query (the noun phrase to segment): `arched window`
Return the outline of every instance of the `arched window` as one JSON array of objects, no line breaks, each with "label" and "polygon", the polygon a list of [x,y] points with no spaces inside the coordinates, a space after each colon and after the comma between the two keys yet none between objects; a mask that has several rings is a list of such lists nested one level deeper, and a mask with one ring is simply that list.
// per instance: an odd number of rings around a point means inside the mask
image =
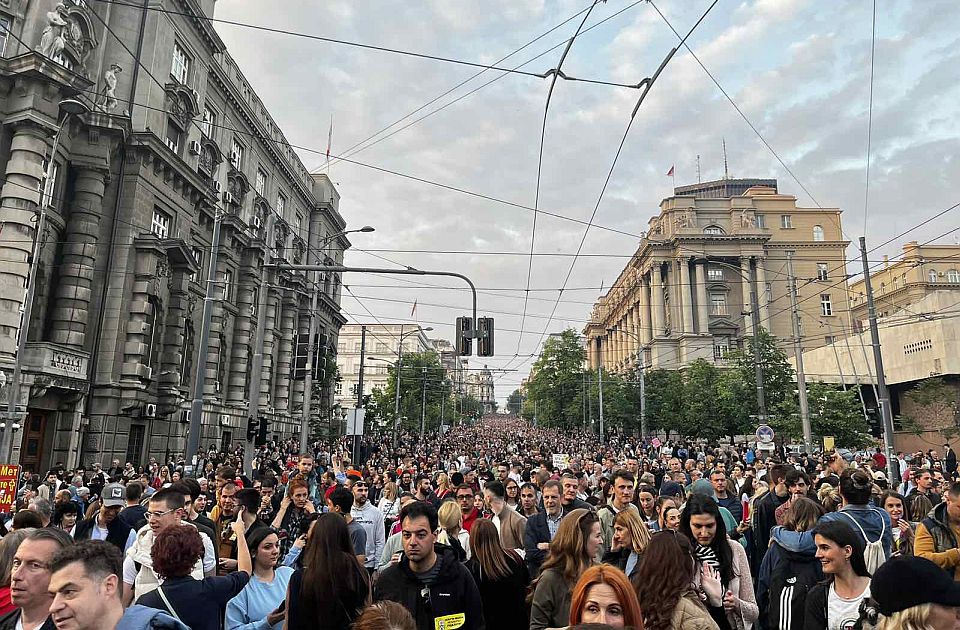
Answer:
[{"label": "arched window", "polygon": [[881,295],[885,293],[886,287],[886,286],[885,282],[881,282],[880,287],[880,293]]},{"label": "arched window", "polygon": [[947,281],[951,283],[956,283],[960,282],[960,272],[956,269],[950,269],[947,273]]},{"label": "arched window", "polygon": [[935,269],[930,269],[928,272],[928,282],[932,283],[936,283],[938,278],[937,273]]},{"label": "arched window", "polygon": [[825,239],[823,227],[819,225],[815,225],[813,228],[813,241],[824,241]]}]

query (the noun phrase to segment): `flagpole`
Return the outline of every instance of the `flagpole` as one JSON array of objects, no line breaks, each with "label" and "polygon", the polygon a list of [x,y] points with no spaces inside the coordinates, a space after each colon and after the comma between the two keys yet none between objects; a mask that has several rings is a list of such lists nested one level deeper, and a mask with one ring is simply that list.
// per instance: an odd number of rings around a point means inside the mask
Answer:
[{"label": "flagpole", "polygon": [[328,130],[328,140],[326,152],[326,169],[328,177],[330,172],[330,156],[332,141],[332,136],[333,116],[331,112],[330,118],[330,122]]}]

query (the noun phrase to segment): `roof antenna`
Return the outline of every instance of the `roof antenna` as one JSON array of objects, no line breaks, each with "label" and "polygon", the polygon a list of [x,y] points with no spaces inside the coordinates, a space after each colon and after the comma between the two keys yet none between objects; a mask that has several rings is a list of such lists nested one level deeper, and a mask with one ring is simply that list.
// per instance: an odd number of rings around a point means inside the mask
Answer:
[{"label": "roof antenna", "polygon": [[724,180],[729,179],[728,169],[727,154],[725,142],[725,138],[722,138],[723,157],[724,163]]},{"label": "roof antenna", "polygon": [[696,161],[697,173],[698,183],[702,183],[701,175],[700,160],[700,156],[699,153],[696,157]]}]

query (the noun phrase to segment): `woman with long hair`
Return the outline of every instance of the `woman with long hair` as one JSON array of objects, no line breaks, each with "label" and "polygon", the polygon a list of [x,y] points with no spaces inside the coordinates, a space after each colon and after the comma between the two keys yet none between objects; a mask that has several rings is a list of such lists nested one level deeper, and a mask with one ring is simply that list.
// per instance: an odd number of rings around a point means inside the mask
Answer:
[{"label": "woman with long hair", "polygon": [[643,626],[640,609],[636,593],[627,576],[620,569],[604,564],[592,566],[585,571],[575,586],[571,597],[570,626],[581,624],[602,624],[614,628],[631,628],[642,630]]},{"label": "woman with long hair", "polygon": [[371,595],[369,575],[357,560],[346,523],[343,517],[335,513],[324,513],[319,516],[311,527],[306,546],[302,554],[302,568],[296,570],[290,579],[285,602],[286,630],[304,630],[316,628],[319,619],[323,619],[323,627],[333,630],[348,630],[361,611],[370,603]]},{"label": "woman with long hair", "polygon": [[[767,627],[776,630],[783,628],[782,621],[792,620],[792,614],[788,615],[785,606],[801,611],[803,607],[805,593],[799,592],[803,588],[810,588],[823,577],[819,562],[815,557],[816,547],[812,531],[824,512],[821,506],[811,499],[804,497],[795,498],[785,514],[784,526],[774,526],[771,531],[770,545],[763,558],[759,571],[756,597],[760,607],[761,614],[767,621]],[[812,577],[809,583],[796,586],[788,593],[789,601],[782,601],[783,584],[771,584],[773,576],[782,563],[788,563],[792,577],[798,577],[801,567],[809,569],[802,574]],[[771,593],[771,585],[777,592]]]},{"label": "woman with long hair", "polygon": [[576,509],[564,516],[550,547],[548,555],[542,566],[532,598],[529,630],[543,630],[549,628],[563,628],[568,626],[572,589],[585,570],[592,566],[602,544],[599,520],[595,512],[585,509]]},{"label": "woman with long hair", "polygon": [[681,515],[678,502],[676,498],[668,496],[660,496],[657,502],[658,516],[657,531],[671,530],[676,531],[679,529]]},{"label": "woman with long hair", "polygon": [[716,501],[711,497],[696,493],[689,498],[681,514],[680,531],[695,543],[695,553],[699,569],[694,580],[700,585],[707,597],[708,610],[721,630],[745,630],[759,619],[759,609],[756,599],[748,560],[744,547],[728,538],[725,524]]},{"label": "woman with long hair", "polygon": [[487,628],[526,630],[529,626],[526,614],[522,611],[526,610],[526,591],[530,581],[530,576],[524,560],[515,551],[503,549],[496,526],[488,519],[478,519],[474,524],[470,533],[471,558],[466,565],[479,589],[484,611],[484,619]]},{"label": "woman with long hair", "polygon": [[241,592],[227,603],[225,625],[226,630],[282,630],[284,618],[283,602],[293,569],[287,566],[276,567],[280,550],[278,534],[270,528],[263,527],[252,530],[247,539],[252,558],[253,574],[250,580]]},{"label": "woman with long hair", "polygon": [[382,495],[377,505],[377,507],[383,515],[385,520],[393,521],[398,515],[400,510],[399,491],[396,482],[388,481],[383,487]]},{"label": "woman with long hair", "polygon": [[817,558],[827,579],[810,590],[806,601],[805,630],[847,630],[859,617],[860,602],[870,597],[870,575],[867,570],[864,558],[865,543],[861,534],[842,521],[830,521],[819,524],[814,530]]},{"label": "woman with long hair", "polygon": [[880,496],[880,506],[889,514],[891,521],[891,532],[893,536],[893,555],[913,555],[914,528],[910,520],[910,516],[905,498],[897,492],[887,490]]},{"label": "woman with long hair", "polygon": [[694,586],[694,576],[696,565],[690,540],[685,536],[672,530],[655,533],[646,549],[640,570],[633,580],[636,590],[645,630],[717,630],[717,625],[706,609]]},{"label": "woman with long hair", "polygon": [[447,545],[453,548],[461,562],[465,562],[470,559],[470,534],[462,527],[463,521],[462,512],[455,501],[447,501],[442,503],[438,511],[438,519],[440,527],[440,531],[437,538],[437,542]]},{"label": "woman with long hair", "polygon": [[636,574],[644,551],[650,539],[650,532],[646,525],[638,514],[634,511],[625,509],[616,514],[613,523],[613,531],[611,549],[604,554],[602,563],[615,566],[631,578]]},{"label": "woman with long hair", "polygon": [[417,626],[410,612],[401,604],[387,600],[372,604],[364,609],[353,626],[353,630],[417,630]]},{"label": "woman with long hair", "polygon": [[519,484],[512,478],[508,478],[504,485],[506,493],[505,500],[507,506],[516,511],[520,506],[520,497],[519,499],[520,488]]},{"label": "woman with long hair", "polygon": [[649,485],[641,483],[637,489],[637,498],[636,503],[642,519],[648,527],[652,529],[656,524],[658,519],[657,506],[657,492],[655,488]]},{"label": "woman with long hair", "polygon": [[829,513],[838,511],[842,504],[842,500],[837,489],[832,485],[828,483],[822,484],[817,492],[817,497],[825,512]]},{"label": "woman with long hair", "polygon": [[446,473],[441,472],[441,473],[437,475],[435,494],[439,500],[443,500],[448,495],[452,492],[452,488],[449,477]]}]

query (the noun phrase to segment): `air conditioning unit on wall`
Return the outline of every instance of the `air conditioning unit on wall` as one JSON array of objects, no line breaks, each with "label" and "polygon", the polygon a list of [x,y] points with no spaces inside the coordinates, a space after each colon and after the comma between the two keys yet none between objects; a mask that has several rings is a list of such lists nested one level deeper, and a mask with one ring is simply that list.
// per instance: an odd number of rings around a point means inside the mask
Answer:
[{"label": "air conditioning unit on wall", "polygon": [[189,152],[193,155],[199,155],[201,151],[201,146],[199,141],[190,141],[189,146]]},{"label": "air conditioning unit on wall", "polygon": [[147,418],[156,418],[157,405],[150,403],[143,406],[143,416]]}]

